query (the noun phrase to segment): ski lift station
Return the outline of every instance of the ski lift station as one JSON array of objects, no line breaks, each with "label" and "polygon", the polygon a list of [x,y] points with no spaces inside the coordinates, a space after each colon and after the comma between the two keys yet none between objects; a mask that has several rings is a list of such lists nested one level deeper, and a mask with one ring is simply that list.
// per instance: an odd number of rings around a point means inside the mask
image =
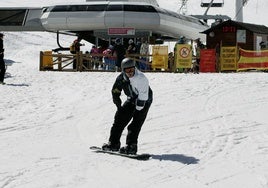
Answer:
[{"label": "ski lift station", "polygon": [[158,4],[156,0],[111,0],[107,1],[93,0],[88,0],[82,3],[54,5],[52,6],[35,8],[27,7],[18,7],[14,8],[4,7],[0,8],[0,31],[42,31],[64,33],[74,34],[87,41],[93,44],[107,45],[110,39],[115,37],[128,38],[134,38],[149,37],[152,39],[160,39],[164,41],[171,40],[176,40],[181,36],[191,39],[201,38],[205,42],[205,37],[201,32],[209,28],[207,24],[195,17],[183,15],[161,8]]},{"label": "ski lift station", "polygon": [[[109,45],[114,43],[118,37],[121,43],[125,45],[129,39],[140,42],[145,39],[150,44],[161,44],[165,41],[176,41],[174,51],[169,53],[168,46],[153,46],[152,54],[145,54],[143,63],[151,67],[150,71],[158,69],[168,71],[175,71],[179,68],[190,69],[195,58],[192,53],[195,48],[195,43],[203,47],[200,42],[206,43],[206,47],[211,49],[211,57],[215,56],[214,49],[219,43],[221,47],[234,46],[235,51],[238,47],[248,50],[259,50],[267,45],[268,37],[268,27],[247,23],[243,23],[243,6],[245,6],[248,0],[236,0],[236,21],[232,21],[229,16],[221,15],[207,15],[209,9],[215,7],[219,8],[224,6],[224,0],[201,0],[200,6],[206,8],[204,15],[194,15],[190,16],[171,11],[160,7],[156,0],[86,0],[86,2],[70,4],[63,4],[41,7],[0,7],[0,31],[40,31],[57,33],[58,48],[47,53],[40,52],[40,70],[54,70],[56,64],[58,66],[57,70],[62,70],[77,61],[77,67],[72,68],[71,71],[93,70],[92,63],[96,63],[96,59],[102,59],[96,64],[102,64],[103,53],[93,56],[79,52],[72,54],[53,54],[51,53],[71,49],[68,47],[61,47],[59,39],[59,34],[66,34],[71,35],[85,40],[98,47],[109,49]],[[213,58],[206,58],[211,61],[209,71],[214,71],[236,70],[236,57],[232,66],[222,64],[220,68],[218,63],[216,70]],[[133,53],[130,57],[140,64],[142,55]],[[187,0],[182,0],[180,11],[185,12]],[[215,20],[211,28],[207,25],[207,20]],[[268,70],[268,61],[266,66],[260,68]],[[187,44],[186,39],[191,39],[191,44]],[[179,38],[185,41],[181,44]],[[85,66],[84,62],[91,62]],[[204,65],[201,59],[201,67]],[[224,62],[223,58],[220,62]]]}]

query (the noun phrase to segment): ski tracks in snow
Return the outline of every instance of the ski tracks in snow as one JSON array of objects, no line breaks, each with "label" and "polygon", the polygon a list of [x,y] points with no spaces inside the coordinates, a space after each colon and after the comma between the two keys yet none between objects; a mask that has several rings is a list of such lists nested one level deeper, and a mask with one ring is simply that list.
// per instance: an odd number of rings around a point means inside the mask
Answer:
[{"label": "ski tracks in snow", "polygon": [[[266,167],[254,160],[255,156],[263,158],[262,154],[267,157],[267,142],[262,140],[267,140],[267,129],[264,122],[259,122],[257,116],[265,112],[264,107],[261,107],[262,111],[259,113],[260,105],[268,106],[268,97],[257,95],[258,90],[266,89],[267,83],[261,83],[257,80],[249,80],[245,74],[237,74],[241,79],[232,80],[232,75],[225,74],[215,75],[206,78],[206,75],[196,75],[195,88],[189,83],[187,75],[179,76],[174,76],[173,80],[161,80],[162,83],[165,82],[169,83],[159,90],[155,92],[155,100],[153,104],[146,123],[141,134],[142,142],[146,142],[141,146],[146,150],[153,151],[156,155],[152,158],[160,161],[156,167],[162,169],[163,173],[156,175],[158,180],[157,184],[170,185],[171,182],[183,184],[183,182],[189,180],[205,187],[219,185],[224,182],[240,183],[239,177],[242,172],[251,177],[256,171],[252,168],[255,165],[262,169]],[[169,95],[177,95],[172,97],[175,101],[167,100],[165,104],[156,102],[158,97],[169,97]],[[262,184],[266,185],[264,175],[256,179],[252,177],[252,182],[257,183],[261,180]],[[217,172],[212,176],[206,176],[207,169],[213,169]],[[244,151],[244,147],[251,147],[256,140],[256,148],[250,149],[250,153]],[[224,170],[226,167],[233,170],[231,172]],[[148,141],[147,137],[156,139]],[[257,96],[257,98],[251,98],[247,96]],[[165,111],[165,108],[174,110]],[[215,78],[220,75],[222,79]],[[249,94],[249,92],[254,92],[257,94]],[[249,157],[253,161],[248,161]],[[221,161],[220,165],[217,161]]]},{"label": "ski tracks in snow", "polygon": [[[210,131],[208,132],[206,149],[201,156],[200,161],[202,161],[198,167],[199,170],[195,169],[193,171],[198,171],[204,168],[214,168],[217,166],[222,166],[217,170],[221,171],[221,175],[216,173],[214,177],[206,177],[203,184],[210,186],[214,186],[226,181],[239,182],[237,178],[241,172],[248,173],[250,177],[256,171],[252,169],[252,163],[259,163],[254,161],[248,161],[248,158],[254,158],[260,147],[258,142],[256,142],[256,148],[252,148],[245,153],[244,148],[252,146],[252,142],[253,140],[257,141],[256,136],[260,135],[264,136],[263,130],[266,134],[268,130],[253,114],[260,109],[259,106],[263,105],[267,106],[268,102],[267,97],[261,97],[257,94],[253,95],[247,95],[251,92],[258,92],[259,89],[264,89],[263,85],[254,80],[241,79],[241,80],[235,82],[226,75],[223,83],[207,83],[214,85],[215,90],[211,90],[204,105],[204,109],[208,115],[205,117],[211,117],[211,121],[207,122]],[[232,171],[227,172],[223,169],[229,166],[233,166]],[[215,164],[216,161],[222,161],[222,165]],[[249,87],[248,81],[254,82]],[[247,96],[257,96],[257,98],[251,98]],[[230,163],[225,163],[225,161],[233,161]],[[254,166],[262,166],[262,164],[257,164]],[[267,140],[267,134],[266,135],[264,140]],[[267,144],[263,147],[267,149]],[[263,111],[258,113],[263,113]],[[247,118],[248,116],[252,118]],[[266,157],[268,153],[266,152]]]}]

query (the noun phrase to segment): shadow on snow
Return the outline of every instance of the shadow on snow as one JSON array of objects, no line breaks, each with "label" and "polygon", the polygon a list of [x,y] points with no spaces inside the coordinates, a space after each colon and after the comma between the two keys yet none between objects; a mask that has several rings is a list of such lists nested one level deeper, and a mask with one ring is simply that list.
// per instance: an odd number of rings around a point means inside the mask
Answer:
[{"label": "shadow on snow", "polygon": [[31,86],[29,84],[25,84],[21,83],[23,84],[5,84],[8,86],[14,86],[21,87],[22,86],[27,87]]},{"label": "shadow on snow", "polygon": [[178,162],[189,165],[190,164],[197,164],[199,161],[199,159],[181,154],[163,154],[161,155],[151,155],[151,158],[154,159],[162,161],[162,160],[165,161],[173,161]]}]

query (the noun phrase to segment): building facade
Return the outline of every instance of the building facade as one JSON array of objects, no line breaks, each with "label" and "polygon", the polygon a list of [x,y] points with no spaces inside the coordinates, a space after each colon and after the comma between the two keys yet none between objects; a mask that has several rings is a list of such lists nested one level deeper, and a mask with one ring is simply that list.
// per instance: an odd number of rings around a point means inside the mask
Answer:
[{"label": "building facade", "polygon": [[236,45],[241,48],[247,50],[260,50],[266,48],[267,48],[268,34],[268,27],[261,25],[252,24],[248,23],[238,22],[231,20],[227,20],[211,27],[211,28],[207,30],[202,32],[202,33],[206,34],[206,40],[207,48],[214,48],[218,45],[223,46],[236,46]]}]

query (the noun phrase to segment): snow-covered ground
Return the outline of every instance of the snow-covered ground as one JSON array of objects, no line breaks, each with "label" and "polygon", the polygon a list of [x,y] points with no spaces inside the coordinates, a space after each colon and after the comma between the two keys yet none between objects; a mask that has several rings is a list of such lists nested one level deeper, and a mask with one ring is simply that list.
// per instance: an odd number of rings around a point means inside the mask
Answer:
[{"label": "snow-covered ground", "polygon": [[[100,145],[107,141],[116,108],[111,100],[111,87],[118,73],[76,72],[39,72],[39,51],[56,48],[55,34],[45,33],[5,33],[5,58],[10,64],[7,71],[6,85],[0,85],[0,188],[7,188],[156,188],[227,188],[268,188],[268,78],[267,73],[187,74],[159,73],[146,73],[154,93],[154,100],[140,135],[139,144],[139,153],[152,153],[152,158],[148,161],[141,161],[103,154],[98,154],[89,150],[90,145]],[[124,145],[126,132],[124,132],[121,140]],[[69,43],[69,37],[61,42]],[[7,4],[13,0],[2,1]]]}]

